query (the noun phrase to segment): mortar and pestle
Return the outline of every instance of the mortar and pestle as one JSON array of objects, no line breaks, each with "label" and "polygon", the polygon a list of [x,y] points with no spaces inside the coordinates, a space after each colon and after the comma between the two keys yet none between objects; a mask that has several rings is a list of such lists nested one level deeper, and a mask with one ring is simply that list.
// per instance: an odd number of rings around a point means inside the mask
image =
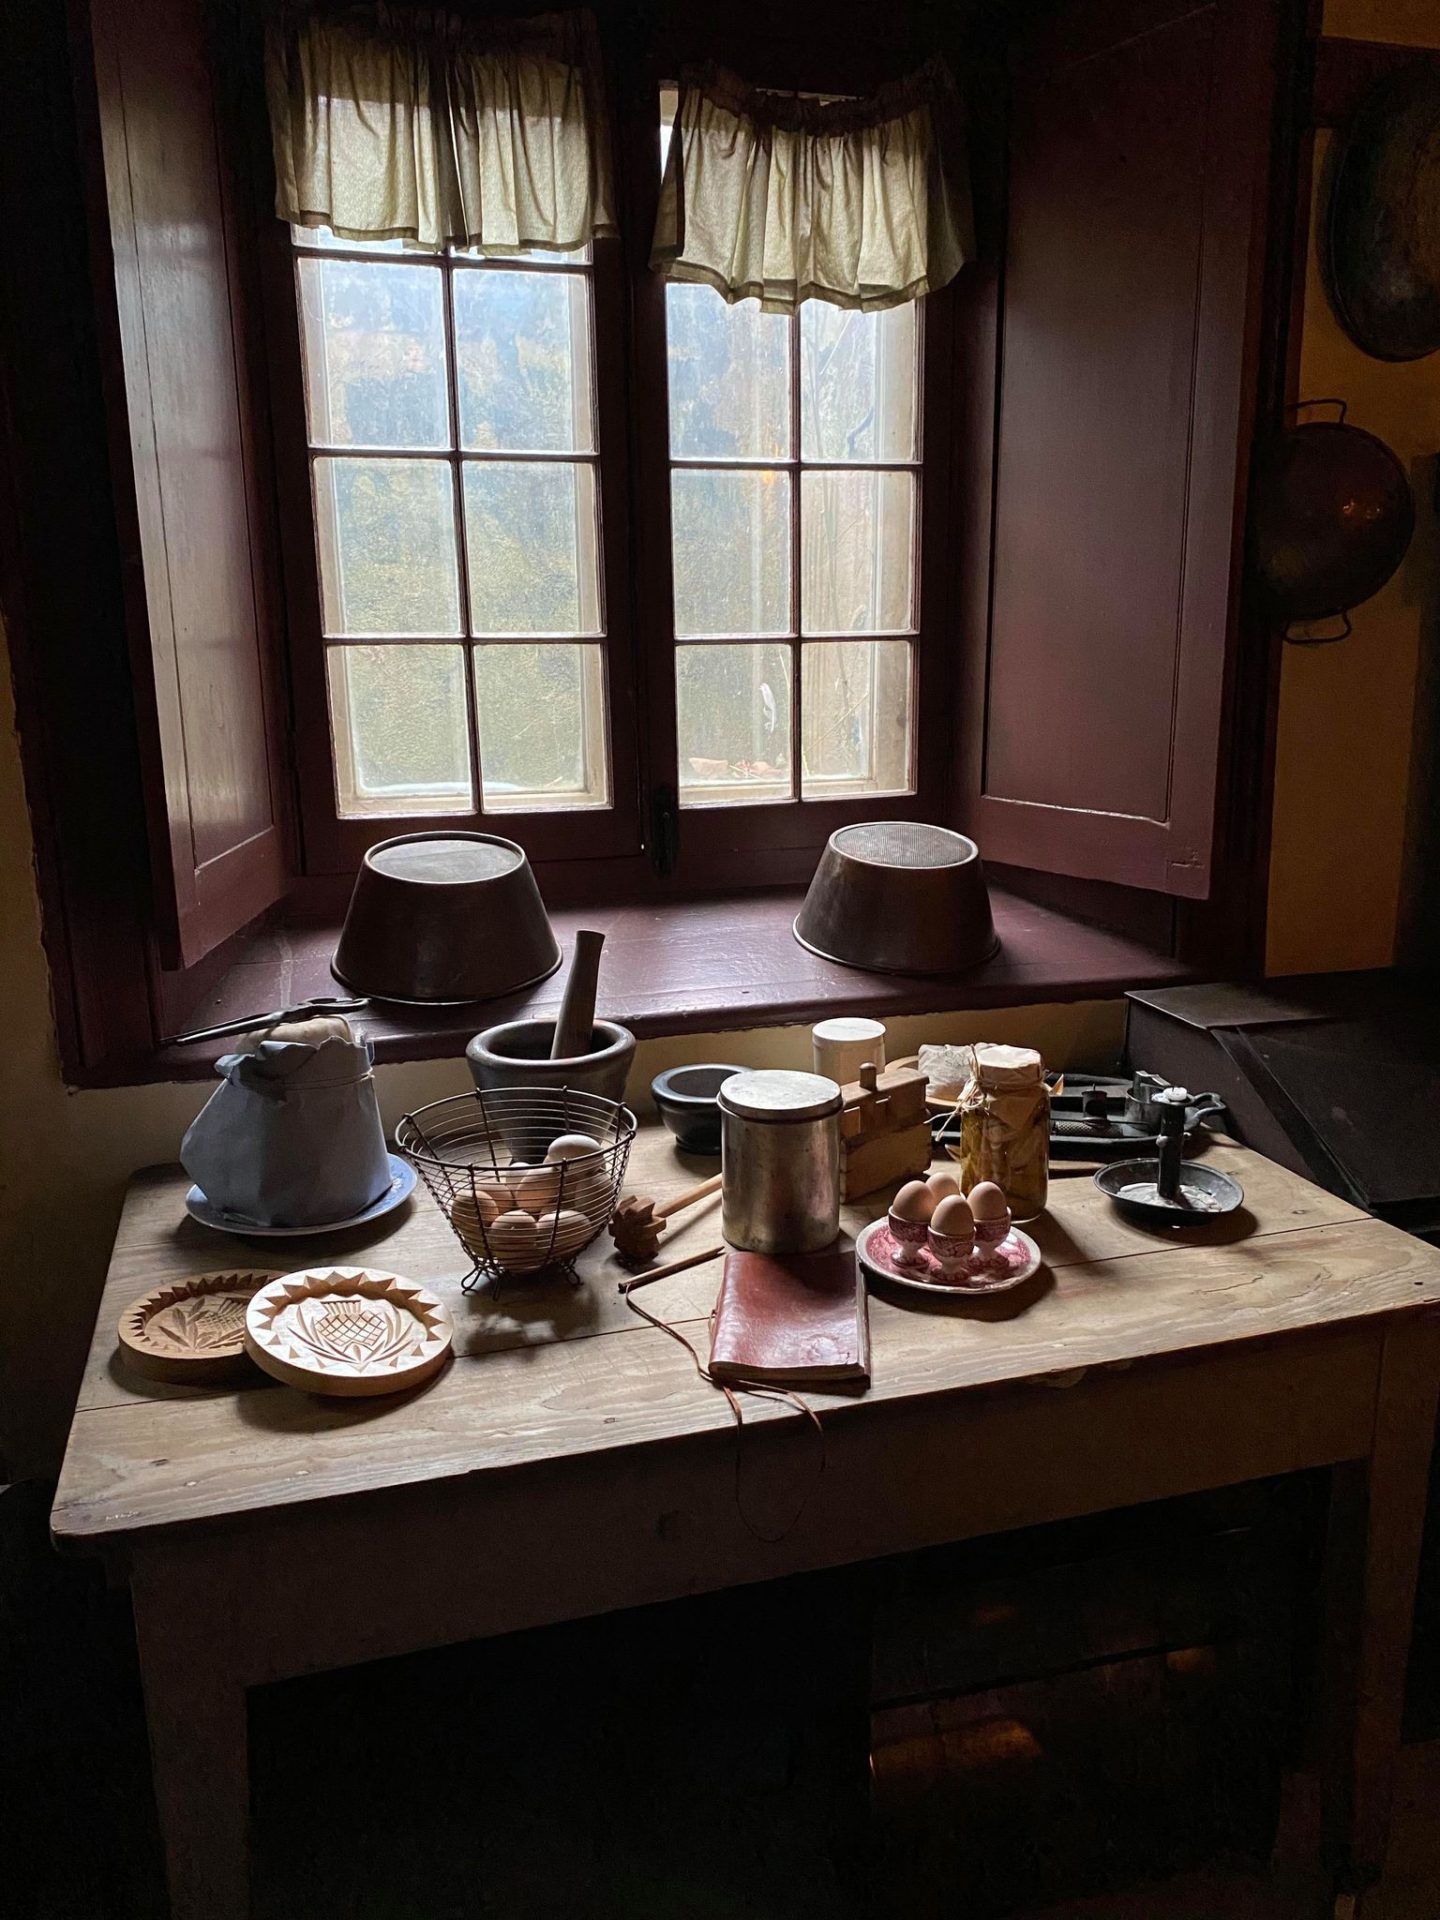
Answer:
[{"label": "mortar and pestle", "polygon": [[583,929],[576,934],[574,954],[557,1018],[528,1018],[499,1024],[477,1034],[467,1046],[466,1056],[475,1084],[482,1091],[515,1086],[579,1090],[623,1104],[626,1081],[636,1044],[633,1034],[617,1023],[595,1017],[598,968],[605,935]]}]

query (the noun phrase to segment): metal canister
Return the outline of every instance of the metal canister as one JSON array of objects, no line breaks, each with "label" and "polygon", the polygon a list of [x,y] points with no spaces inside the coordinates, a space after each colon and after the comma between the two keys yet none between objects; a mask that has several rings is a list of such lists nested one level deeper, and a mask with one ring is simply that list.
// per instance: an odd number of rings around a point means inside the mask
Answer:
[{"label": "metal canister", "polygon": [[819,1075],[791,1070],[759,1070],[735,1074],[723,1084],[717,1097],[722,1116],[722,1217],[724,1238],[732,1247],[768,1253],[816,1252],[833,1244],[839,1232],[841,1092],[836,1082]]}]

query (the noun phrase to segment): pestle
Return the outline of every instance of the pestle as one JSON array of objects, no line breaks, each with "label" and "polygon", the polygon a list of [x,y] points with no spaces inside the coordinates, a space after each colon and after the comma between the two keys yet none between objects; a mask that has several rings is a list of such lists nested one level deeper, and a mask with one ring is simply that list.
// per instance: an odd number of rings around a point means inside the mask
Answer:
[{"label": "pestle", "polygon": [[605,938],[603,933],[587,930],[576,932],[574,954],[555,1025],[549,1057],[554,1060],[575,1058],[590,1053],[595,1011],[599,961]]}]

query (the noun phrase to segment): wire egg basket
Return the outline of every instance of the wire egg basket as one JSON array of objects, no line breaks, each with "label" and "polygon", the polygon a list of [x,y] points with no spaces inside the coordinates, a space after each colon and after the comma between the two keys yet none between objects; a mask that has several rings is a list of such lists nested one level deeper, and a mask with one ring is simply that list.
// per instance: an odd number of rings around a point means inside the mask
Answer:
[{"label": "wire egg basket", "polygon": [[558,1268],[574,1274],[574,1261],[607,1227],[620,1195],[637,1124],[628,1107],[597,1095],[565,1088],[513,1087],[463,1094],[432,1102],[402,1117],[395,1130],[395,1146],[414,1165],[473,1264],[463,1283],[466,1291],[503,1274],[530,1274]]}]

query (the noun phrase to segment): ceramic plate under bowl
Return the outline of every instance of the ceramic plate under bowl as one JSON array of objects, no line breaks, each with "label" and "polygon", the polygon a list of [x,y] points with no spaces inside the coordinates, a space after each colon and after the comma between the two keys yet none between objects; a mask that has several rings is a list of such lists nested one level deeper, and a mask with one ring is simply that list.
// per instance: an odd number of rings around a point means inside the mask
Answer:
[{"label": "ceramic plate under bowl", "polygon": [[244,1341],[246,1353],[264,1370],[287,1384],[321,1394],[349,1397],[378,1395],[416,1386],[434,1376],[445,1363],[453,1340],[449,1313],[441,1301],[425,1287],[390,1273],[354,1267],[306,1269],[272,1280],[254,1295],[246,1310]]},{"label": "ceramic plate under bowl", "polygon": [[244,1345],[245,1310],[258,1288],[281,1275],[275,1269],[263,1270],[226,1270],[193,1276],[152,1288],[127,1307],[118,1323],[117,1334],[123,1358],[131,1370],[147,1378],[181,1384],[210,1385],[254,1376]]},{"label": "ceramic plate under bowl", "polygon": [[874,1277],[933,1296],[969,1297],[1011,1290],[1031,1278],[1043,1262],[1037,1244],[1024,1232],[1014,1227],[992,1253],[982,1260],[977,1254],[972,1272],[948,1278],[927,1246],[920,1250],[916,1264],[908,1267],[897,1262],[897,1244],[884,1217],[871,1223],[859,1234],[855,1248],[863,1268]]},{"label": "ceramic plate under bowl", "polygon": [[190,1216],[205,1227],[247,1238],[271,1238],[302,1237],[334,1232],[368,1223],[385,1215],[407,1200],[416,1186],[416,1170],[409,1162],[394,1154],[388,1154],[391,1182],[385,1193],[366,1209],[345,1218],[313,1225],[281,1226],[256,1223],[240,1215],[226,1212],[213,1204],[198,1186],[191,1186],[186,1195],[185,1205]]}]

